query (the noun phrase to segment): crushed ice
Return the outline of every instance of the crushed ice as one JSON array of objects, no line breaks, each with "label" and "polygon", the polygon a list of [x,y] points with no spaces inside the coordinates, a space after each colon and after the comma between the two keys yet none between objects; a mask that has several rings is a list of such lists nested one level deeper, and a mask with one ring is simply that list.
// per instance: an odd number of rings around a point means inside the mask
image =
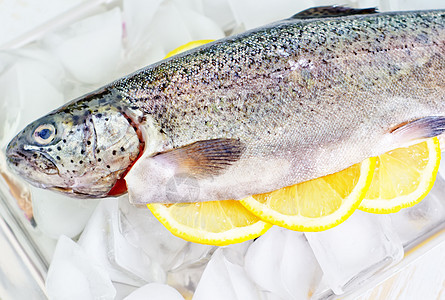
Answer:
[{"label": "crushed ice", "polygon": [[[322,295],[326,287],[340,293],[347,289],[346,285],[353,276],[388,257],[392,263],[401,258],[401,241],[394,235],[393,228],[377,217],[363,215],[327,232],[306,235],[275,227],[257,240],[220,248],[190,243],[175,237],[162,226],[147,209],[132,207],[126,198],[104,200],[99,203],[74,200],[49,192],[32,189],[35,220],[39,229],[48,236],[58,240],[46,282],[48,295],[53,299],[149,299],[308,299],[312,295]],[[0,53],[0,146],[4,147],[14,133],[28,123],[65,102],[139,68],[162,59],[168,51],[192,40],[218,38],[288,17],[301,10],[311,6],[336,4],[335,1],[318,0],[304,1],[278,0],[272,6],[270,1],[234,0],[124,0],[105,5],[100,0],[90,14],[63,29],[51,30],[41,39],[20,49]],[[382,10],[444,8],[442,0],[417,1],[351,0],[341,3],[355,7],[377,6]],[[45,21],[27,18],[28,12],[22,10],[7,36],[10,41],[24,33],[19,27],[28,29]],[[392,216],[393,223],[400,223],[415,230],[423,220],[414,209]],[[432,195],[424,205],[432,219],[428,226],[435,226],[434,221],[445,215],[445,210]],[[0,18],[8,21],[19,8],[11,1],[2,1],[0,5]],[[79,4],[78,0],[64,0],[50,13],[46,13],[46,20],[67,8]],[[416,238],[412,233],[398,232],[405,244]]]}]

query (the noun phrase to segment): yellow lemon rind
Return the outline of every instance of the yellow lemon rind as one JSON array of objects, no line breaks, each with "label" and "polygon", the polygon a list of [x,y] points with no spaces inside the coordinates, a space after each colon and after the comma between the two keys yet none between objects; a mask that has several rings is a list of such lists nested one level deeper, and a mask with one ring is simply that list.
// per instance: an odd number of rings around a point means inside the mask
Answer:
[{"label": "yellow lemon rind", "polygon": [[[441,155],[439,140],[437,138],[433,138],[426,142],[435,143],[433,148],[435,153],[434,159],[430,159],[425,169],[425,174],[430,174],[430,177],[422,177],[422,181],[419,183],[419,187],[424,186],[426,187],[423,189],[419,188],[414,192],[408,195],[399,197],[397,201],[387,200],[368,200],[364,199],[359,205],[358,209],[369,213],[384,214],[394,213],[399,211],[404,208],[412,207],[422,201],[427,195],[433,187],[438,171],[440,163]],[[428,172],[429,168],[433,171]],[[411,200],[405,200],[407,199],[413,199]]]},{"label": "yellow lemon rind", "polygon": [[192,49],[203,45],[215,41],[214,40],[207,40],[196,40],[185,44],[167,53],[167,54],[164,59],[178,54]]},{"label": "yellow lemon rind", "polygon": [[348,197],[347,203],[342,204],[341,209],[330,215],[317,218],[311,218],[300,216],[292,216],[284,215],[271,209],[266,205],[258,202],[252,197],[245,198],[240,201],[248,210],[261,219],[266,222],[289,229],[297,231],[314,232],[326,230],[334,227],[345,221],[358,207],[364,197],[372,181],[376,158],[369,158],[362,162],[361,169],[361,175],[356,185],[351,193]]},{"label": "yellow lemon rind", "polygon": [[218,246],[223,246],[236,243],[239,243],[259,237],[272,227],[272,225],[259,219],[256,223],[243,227],[235,227],[229,230],[217,233],[205,231],[190,227],[175,221],[174,219],[165,217],[169,215],[167,206],[159,203],[154,203],[150,204],[147,204],[147,206],[156,218],[174,235],[185,240],[196,243]]}]

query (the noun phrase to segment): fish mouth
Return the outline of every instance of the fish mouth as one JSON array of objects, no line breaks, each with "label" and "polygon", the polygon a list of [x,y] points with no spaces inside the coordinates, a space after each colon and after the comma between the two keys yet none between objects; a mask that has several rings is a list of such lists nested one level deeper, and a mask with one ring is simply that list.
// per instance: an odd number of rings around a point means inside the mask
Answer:
[{"label": "fish mouth", "polygon": [[15,154],[7,154],[7,160],[8,164],[12,165],[16,167],[20,166],[18,165],[25,159],[22,156],[14,153]]},{"label": "fish mouth", "polygon": [[25,164],[28,165],[30,164],[30,160],[26,154],[19,152],[9,152],[8,150],[7,155],[7,162],[11,168],[12,169],[19,173],[21,173],[20,171],[21,169]]},{"label": "fish mouth", "polygon": [[46,156],[45,153],[29,152],[25,151],[21,151],[14,149],[8,149],[6,154],[7,156],[7,161],[11,168],[23,176],[25,175],[28,179],[32,180],[29,175],[26,175],[29,171],[24,171],[30,168],[35,169],[48,175],[54,175],[59,174],[59,170],[55,163],[51,158]]}]

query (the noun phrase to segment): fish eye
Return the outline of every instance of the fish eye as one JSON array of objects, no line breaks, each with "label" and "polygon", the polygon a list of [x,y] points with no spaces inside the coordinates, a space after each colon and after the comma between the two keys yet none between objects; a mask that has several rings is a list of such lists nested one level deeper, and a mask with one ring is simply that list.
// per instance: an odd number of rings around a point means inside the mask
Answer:
[{"label": "fish eye", "polygon": [[34,130],[33,137],[36,142],[41,145],[46,145],[53,141],[56,131],[55,127],[51,124],[44,124],[39,126]]}]

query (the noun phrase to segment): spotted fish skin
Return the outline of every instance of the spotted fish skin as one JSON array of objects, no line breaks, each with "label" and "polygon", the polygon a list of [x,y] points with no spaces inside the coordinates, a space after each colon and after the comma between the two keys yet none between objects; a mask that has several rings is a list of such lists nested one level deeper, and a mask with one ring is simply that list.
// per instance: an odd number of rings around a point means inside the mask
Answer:
[{"label": "spotted fish skin", "polygon": [[[201,183],[201,199],[215,199],[240,198],[246,195],[265,192],[339,171],[368,157],[375,156],[408,142],[390,134],[396,126],[427,116],[445,116],[445,16],[443,11],[425,12],[391,13],[309,20],[291,19],[220,41],[164,62],[121,81],[117,85],[128,100],[153,118],[168,139],[168,149],[183,147],[195,141],[228,138],[242,141],[246,146],[243,156],[222,175]],[[171,173],[167,173],[164,180],[152,178],[160,186],[164,186]],[[162,199],[161,191],[153,194],[152,199]],[[134,181],[138,173],[148,175],[136,167]],[[140,195],[141,202],[147,202],[149,197]]]},{"label": "spotted fish skin", "polygon": [[243,135],[258,139],[268,132],[274,135],[279,127],[295,128],[313,121],[319,122],[320,117],[334,117],[331,107],[335,107],[341,113],[349,114],[351,105],[363,106],[362,114],[367,114],[369,109],[368,102],[376,102],[375,98],[388,99],[399,96],[416,95],[422,96],[436,90],[443,99],[445,20],[444,12],[391,13],[304,21],[292,19],[238,36],[222,40],[141,71],[118,82],[116,87],[128,101],[154,118],[171,142],[172,147],[183,146],[193,141],[219,137],[239,137]]},{"label": "spotted fish skin", "polygon": [[[119,195],[124,191],[115,185],[137,158],[143,146],[140,141],[137,130],[129,121],[124,106],[118,101],[121,97],[107,89],[103,89],[83,97],[68,104],[31,123],[16,136],[9,144],[6,151],[9,166],[29,182],[37,187],[51,189],[78,198],[96,198]],[[46,136],[39,137],[43,129],[52,131],[52,136],[45,140]]]},{"label": "spotted fish skin", "polygon": [[[442,133],[445,122],[445,11],[420,11],[416,12],[388,13],[305,19],[298,16],[235,36],[226,38],[159,62],[114,82],[95,94],[97,98],[106,97],[114,99],[110,103],[129,119],[129,124],[143,133],[134,143],[145,147],[144,152],[125,177],[132,201],[136,203],[196,201],[239,199],[248,195],[262,193],[336,172],[344,169],[369,157],[378,155],[416,140]],[[166,197],[166,187],[177,174],[196,178],[200,194],[186,200],[178,193],[178,197]],[[77,100],[60,109],[67,109],[86,98]],[[122,165],[121,178],[128,170],[128,165]],[[95,196],[107,196],[105,187],[101,194]],[[29,127],[34,130],[41,120]],[[15,151],[11,145],[8,154]]]}]

